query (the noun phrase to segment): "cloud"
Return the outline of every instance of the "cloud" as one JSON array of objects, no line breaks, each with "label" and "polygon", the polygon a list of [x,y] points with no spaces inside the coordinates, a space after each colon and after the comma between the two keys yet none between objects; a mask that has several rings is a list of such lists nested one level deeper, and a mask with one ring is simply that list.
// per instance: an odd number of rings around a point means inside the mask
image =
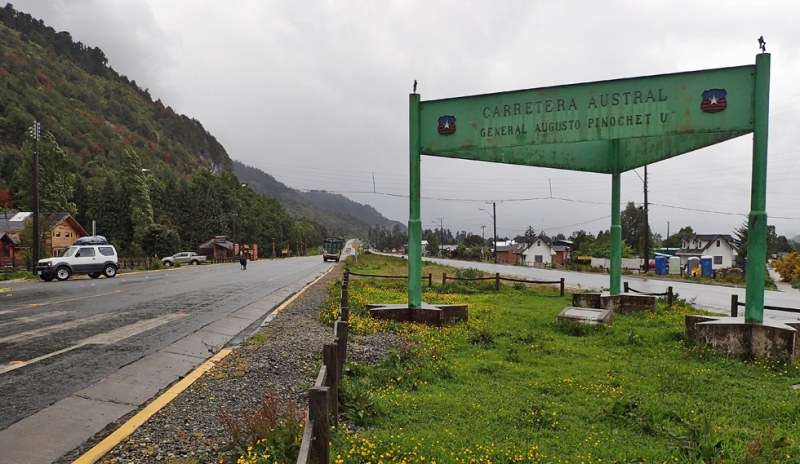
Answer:
[{"label": "cloud", "polygon": [[[406,221],[408,207],[408,97],[415,79],[423,100],[630,77],[752,64],[758,51],[757,38],[763,34],[773,55],[768,200],[769,221],[781,232],[800,231],[800,187],[794,174],[800,166],[799,135],[794,128],[800,109],[800,93],[794,84],[800,74],[797,46],[800,32],[794,24],[800,5],[779,1],[749,2],[672,1],[587,2],[583,1],[352,1],[312,0],[301,2],[242,0],[231,2],[141,0],[137,1],[23,0],[15,5],[91,46],[101,46],[113,66],[177,110],[197,119],[225,146],[232,158],[260,168],[294,188],[338,190],[357,201],[371,204],[389,218]],[[504,236],[523,232],[528,225],[554,233],[583,229],[595,232],[610,227],[610,177],[605,175],[422,157],[423,223],[444,216],[445,227],[478,232],[488,218],[479,209],[489,200],[505,200],[498,207],[498,227]],[[688,224],[701,233],[730,233],[749,211],[751,136],[747,136],[649,166],[650,201],[664,206],[651,207],[651,225],[662,235]],[[622,201],[643,202],[641,170],[622,175]]]}]

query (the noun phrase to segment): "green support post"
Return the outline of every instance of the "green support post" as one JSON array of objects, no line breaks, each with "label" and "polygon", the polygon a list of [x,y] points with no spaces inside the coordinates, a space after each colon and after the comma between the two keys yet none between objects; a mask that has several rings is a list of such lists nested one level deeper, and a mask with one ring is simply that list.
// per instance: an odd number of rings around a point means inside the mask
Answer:
[{"label": "green support post", "polygon": [[620,294],[621,278],[621,241],[620,208],[621,176],[618,172],[612,175],[612,208],[611,217],[612,223],[611,227],[610,248],[610,295],[616,295]]},{"label": "green support post", "polygon": [[413,92],[410,96],[410,124],[409,128],[410,144],[410,193],[408,235],[408,303],[410,307],[421,307],[421,272],[422,262],[421,239],[420,172],[420,95]]},{"label": "green support post", "polygon": [[767,150],[769,107],[770,55],[765,52],[756,56],[753,147],[751,191],[751,208],[748,221],[748,240],[747,253],[748,261],[746,283],[745,322],[759,323],[763,322],[764,302],[764,277],[766,270],[766,247],[767,225],[766,201]]}]

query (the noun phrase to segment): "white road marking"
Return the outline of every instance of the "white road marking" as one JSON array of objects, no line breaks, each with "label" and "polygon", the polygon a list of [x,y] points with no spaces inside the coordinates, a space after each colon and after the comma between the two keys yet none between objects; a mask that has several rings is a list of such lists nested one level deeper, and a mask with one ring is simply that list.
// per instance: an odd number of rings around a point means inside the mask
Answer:
[{"label": "white road marking", "polygon": [[48,336],[55,333],[73,329],[73,328],[118,316],[114,313],[105,313],[102,314],[74,320],[39,329],[32,330],[11,335],[6,337],[0,338],[0,343],[10,343],[22,340],[28,340]]},{"label": "white road marking", "polygon": [[93,344],[100,345],[116,343],[127,338],[152,329],[184,316],[186,314],[170,314],[160,317],[139,321],[135,323],[115,329],[111,331],[93,336],[83,340],[72,346],[53,352],[38,357],[19,364],[12,364],[4,366],[0,366],[0,374],[2,374],[37,362],[84,346]]},{"label": "white road marking", "polygon": [[0,323],[0,327],[11,325],[28,323],[36,321],[41,319],[58,316],[71,313],[73,311],[55,311],[51,312],[43,313],[37,315],[21,317],[13,319]]}]

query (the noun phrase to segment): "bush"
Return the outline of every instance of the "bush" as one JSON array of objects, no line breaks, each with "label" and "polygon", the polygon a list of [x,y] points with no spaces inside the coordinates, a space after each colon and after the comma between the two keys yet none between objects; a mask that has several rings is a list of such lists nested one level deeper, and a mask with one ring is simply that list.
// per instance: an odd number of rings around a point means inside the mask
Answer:
[{"label": "bush", "polygon": [[795,280],[800,280],[800,253],[794,252],[786,256],[772,262],[771,265],[779,274],[781,277],[781,281],[788,282]]},{"label": "bush", "polygon": [[464,269],[456,269],[455,273],[457,278],[468,279],[475,279],[483,277],[484,275],[483,271],[475,268],[468,268]]},{"label": "bush", "polygon": [[276,396],[271,388],[269,395],[264,395],[260,405],[248,411],[243,406],[241,418],[237,418],[231,413],[221,410],[219,418],[223,429],[228,433],[230,440],[228,445],[222,451],[234,451],[228,462],[232,464],[240,462],[240,458],[250,462],[263,457],[269,457],[271,462],[297,462],[303,432],[305,412],[297,409],[293,402]]}]

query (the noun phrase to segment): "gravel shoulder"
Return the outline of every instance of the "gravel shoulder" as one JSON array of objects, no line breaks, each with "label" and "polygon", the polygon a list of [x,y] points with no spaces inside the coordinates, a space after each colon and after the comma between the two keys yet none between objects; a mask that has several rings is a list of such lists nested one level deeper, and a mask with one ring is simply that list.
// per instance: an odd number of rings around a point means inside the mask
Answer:
[{"label": "gravel shoulder", "polygon": [[[248,342],[236,349],[146,422],[124,441],[98,462],[110,464],[123,463],[167,463],[188,457],[197,459],[201,462],[218,462],[219,450],[227,444],[227,436],[222,430],[219,419],[220,411],[240,412],[257,404],[272,389],[276,395],[294,400],[301,409],[307,406],[307,388],[314,383],[323,345],[333,341],[333,329],[319,323],[317,315],[327,299],[329,286],[341,277],[340,264],[336,268],[309,286],[280,312],[257,336],[258,342]],[[349,356],[363,362],[378,362],[397,339],[393,334],[380,333],[373,336],[351,339],[348,348]],[[67,453],[56,464],[72,462],[77,453]]]}]

